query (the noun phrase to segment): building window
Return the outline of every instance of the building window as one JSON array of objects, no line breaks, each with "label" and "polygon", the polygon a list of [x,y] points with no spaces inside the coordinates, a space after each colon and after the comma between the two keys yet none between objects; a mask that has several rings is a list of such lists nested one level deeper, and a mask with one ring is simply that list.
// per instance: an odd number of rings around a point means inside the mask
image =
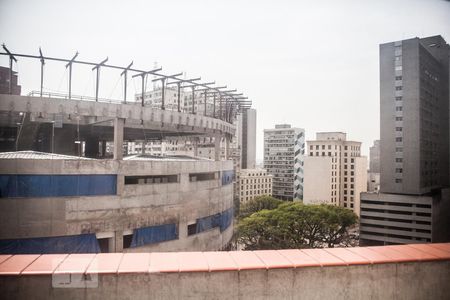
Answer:
[{"label": "building window", "polygon": [[396,178],[395,181],[395,183],[402,183],[402,179]]},{"label": "building window", "polygon": [[402,76],[397,76],[396,75],[395,80],[402,80]]},{"label": "building window", "polygon": [[401,147],[396,147],[396,152],[403,152],[403,148]]},{"label": "building window", "polygon": [[402,86],[398,86],[394,88],[397,90],[402,90]]},{"label": "building window", "polygon": [[400,131],[398,132],[402,131],[402,127],[396,127],[396,131]]},{"label": "building window", "polygon": [[398,173],[402,173],[402,168],[396,168],[395,172]]},{"label": "building window", "polygon": [[402,97],[400,95],[399,97],[395,97],[395,100],[398,101],[402,101]]},{"label": "building window", "polygon": [[396,117],[395,120],[397,121],[401,121],[404,119],[401,117]]},{"label": "building window", "polygon": [[402,111],[402,106],[397,106],[396,109],[396,111]]},{"label": "building window", "polygon": [[403,162],[403,159],[401,158],[396,158],[396,162]]},{"label": "building window", "polygon": [[402,142],[402,137],[396,137],[396,142]]}]

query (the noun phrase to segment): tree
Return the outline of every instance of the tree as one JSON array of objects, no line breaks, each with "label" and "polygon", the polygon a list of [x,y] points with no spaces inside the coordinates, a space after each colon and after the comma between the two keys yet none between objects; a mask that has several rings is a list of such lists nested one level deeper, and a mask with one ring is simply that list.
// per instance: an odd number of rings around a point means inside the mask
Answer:
[{"label": "tree", "polygon": [[249,216],[256,212],[266,209],[271,210],[276,208],[284,202],[284,201],[275,198],[271,196],[264,195],[262,196],[258,196],[244,204],[240,207],[240,211],[239,218],[241,219]]},{"label": "tree", "polygon": [[357,216],[350,210],[340,207],[328,205],[306,205],[296,202],[289,202],[280,204],[276,207],[271,209],[263,209],[241,219],[238,226],[238,242],[247,250],[266,249],[307,248],[330,247],[341,244],[345,244],[350,237],[348,230],[352,226],[357,223]]}]

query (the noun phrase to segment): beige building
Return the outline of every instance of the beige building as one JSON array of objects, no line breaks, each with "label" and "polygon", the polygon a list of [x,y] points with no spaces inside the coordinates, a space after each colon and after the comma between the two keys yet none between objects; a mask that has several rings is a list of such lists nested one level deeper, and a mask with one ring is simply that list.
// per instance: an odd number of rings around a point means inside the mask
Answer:
[{"label": "beige building", "polygon": [[367,158],[361,155],[361,142],[351,141],[346,141],[346,133],[338,132],[324,132],[316,134],[316,140],[307,142],[308,155],[305,159],[304,166],[304,204],[310,204],[325,203],[340,206],[351,209],[359,216],[360,202],[360,193],[367,191]]},{"label": "beige building", "polygon": [[248,201],[253,199],[258,196],[265,195],[272,195],[272,183],[273,175],[267,173],[266,169],[242,169],[239,174],[238,180],[239,192],[239,197],[240,203],[245,203]]}]

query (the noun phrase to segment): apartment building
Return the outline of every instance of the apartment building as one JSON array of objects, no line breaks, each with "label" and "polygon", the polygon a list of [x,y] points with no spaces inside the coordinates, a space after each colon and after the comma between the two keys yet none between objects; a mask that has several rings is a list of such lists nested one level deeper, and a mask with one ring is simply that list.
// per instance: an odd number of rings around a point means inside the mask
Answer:
[{"label": "apartment building", "polygon": [[242,169],[238,177],[239,194],[239,198],[241,205],[253,199],[258,196],[267,195],[272,195],[272,185],[273,175],[267,173],[267,170],[261,169]]},{"label": "apartment building", "polygon": [[303,199],[303,160],[305,148],[305,133],[304,129],[292,127],[288,124],[275,125],[275,129],[264,129],[264,168],[269,174],[273,175],[273,187],[272,192],[274,197],[284,200]]},{"label": "apartment building", "polygon": [[341,206],[352,210],[359,215],[360,197],[360,193],[367,191],[367,158],[361,155],[361,142],[346,140],[346,133],[340,132],[321,132],[316,134],[316,140],[311,141],[307,141],[308,156],[305,157],[304,168],[304,204],[311,204],[325,203],[333,205]]}]

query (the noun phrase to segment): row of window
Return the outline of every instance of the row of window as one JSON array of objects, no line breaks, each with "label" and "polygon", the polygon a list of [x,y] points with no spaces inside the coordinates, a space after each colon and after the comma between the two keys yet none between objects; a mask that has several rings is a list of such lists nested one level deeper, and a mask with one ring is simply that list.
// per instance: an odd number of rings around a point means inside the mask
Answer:
[{"label": "row of window", "polygon": [[[175,174],[171,174],[169,175],[149,175],[129,176],[125,176],[125,185],[140,184],[149,184],[172,183],[179,183],[179,175]],[[209,172],[205,173],[189,173],[189,182],[203,181],[219,179],[219,172]]]}]

